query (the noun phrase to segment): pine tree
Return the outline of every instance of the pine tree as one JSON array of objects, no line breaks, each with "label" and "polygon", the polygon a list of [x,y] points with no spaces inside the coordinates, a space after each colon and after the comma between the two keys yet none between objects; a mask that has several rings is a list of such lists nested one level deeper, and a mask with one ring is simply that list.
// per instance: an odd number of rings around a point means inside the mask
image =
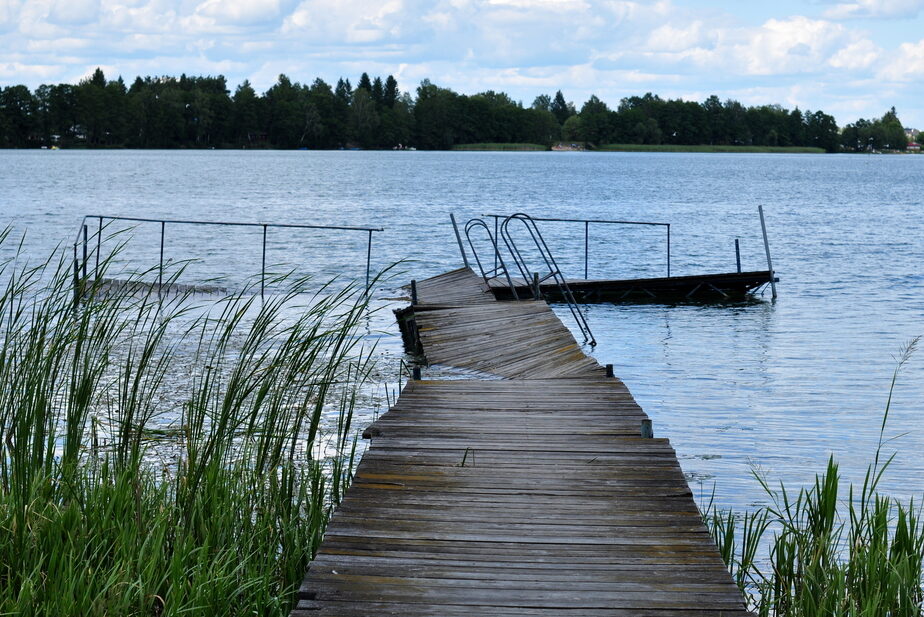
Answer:
[{"label": "pine tree", "polygon": [[376,77],[372,82],[371,93],[373,101],[378,105],[382,105],[384,101],[384,90],[382,82],[380,77]]},{"label": "pine tree", "polygon": [[340,102],[348,106],[352,101],[352,88],[349,80],[340,78],[335,87],[334,93]]},{"label": "pine tree", "polygon": [[392,75],[390,75],[386,78],[383,97],[383,102],[386,107],[393,108],[399,96],[398,83]]},{"label": "pine tree", "polygon": [[562,93],[559,89],[550,105],[550,110],[556,118],[560,124],[564,124],[568,117],[572,115],[571,110]]}]

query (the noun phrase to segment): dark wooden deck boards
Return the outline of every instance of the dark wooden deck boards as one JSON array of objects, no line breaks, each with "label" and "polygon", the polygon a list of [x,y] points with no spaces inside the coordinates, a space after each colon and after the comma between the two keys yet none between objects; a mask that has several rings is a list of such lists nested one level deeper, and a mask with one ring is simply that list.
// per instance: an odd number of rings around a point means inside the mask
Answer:
[{"label": "dark wooden deck boards", "polygon": [[417,283],[418,299],[418,305],[454,305],[493,304],[497,303],[494,296],[485,282],[469,268],[461,268]]},{"label": "dark wooden deck boards", "polygon": [[[356,471],[354,482],[330,523],[318,555],[309,568],[293,617],[326,616],[474,616],[671,617],[746,616],[742,597],[725,568],[703,523],[669,441],[640,438],[639,427],[645,415],[620,380],[605,377],[602,368],[583,353],[559,320],[541,303],[482,302],[481,291],[439,293],[442,283],[463,284],[468,277],[459,271],[420,285],[421,300],[433,306],[459,306],[417,311],[423,346],[430,361],[483,370],[508,379],[411,381],[390,410],[365,431],[372,442]],[[467,292],[478,306],[461,305]]]}]

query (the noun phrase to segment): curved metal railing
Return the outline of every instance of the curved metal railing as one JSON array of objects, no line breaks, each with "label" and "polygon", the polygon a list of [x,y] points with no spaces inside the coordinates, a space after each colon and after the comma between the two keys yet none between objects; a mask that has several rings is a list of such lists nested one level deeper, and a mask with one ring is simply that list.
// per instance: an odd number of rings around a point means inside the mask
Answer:
[{"label": "curved metal railing", "polygon": [[[514,213],[506,218],[500,225],[500,234],[519,271],[528,286],[532,282],[534,296],[538,299],[541,295],[539,286],[542,282],[550,279],[554,280],[572,315],[585,341],[595,347],[596,342],[586,318],[581,311],[552,253],[538,228],[534,219],[525,213]],[[548,273],[543,275],[531,271],[519,248],[513,238],[510,231],[510,224],[514,221],[519,221],[525,226],[537,250]]]}]

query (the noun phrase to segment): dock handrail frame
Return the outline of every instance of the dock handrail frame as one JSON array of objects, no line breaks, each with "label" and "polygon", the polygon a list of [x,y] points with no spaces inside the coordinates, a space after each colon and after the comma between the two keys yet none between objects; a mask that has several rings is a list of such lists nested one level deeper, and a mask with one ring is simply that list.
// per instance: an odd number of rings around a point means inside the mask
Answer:
[{"label": "dock handrail frame", "polygon": [[[94,234],[96,238],[96,261],[93,275],[98,279],[99,275],[99,263],[104,221],[122,221],[144,223],[160,223],[160,237],[158,275],[158,288],[162,290],[164,266],[164,248],[166,225],[203,225],[249,227],[262,228],[262,253],[260,287],[260,296],[264,297],[265,289],[267,232],[269,228],[307,229],[337,231],[363,232],[367,233],[365,280],[365,293],[368,294],[371,281],[371,261],[373,234],[377,232],[383,232],[385,228],[375,227],[324,225],[285,223],[269,223],[230,221],[216,221],[117,216],[93,214],[88,214],[83,217],[73,245],[74,281],[75,304],[79,299],[81,269],[84,282],[88,275],[88,247],[89,241],[88,222],[95,220],[99,223]],[[78,255],[78,251],[82,243],[82,268]]]},{"label": "dock handrail frame", "polygon": [[[547,217],[530,217],[535,221],[571,223],[584,223],[584,280],[589,279],[589,232],[590,224],[607,224],[653,226],[666,227],[666,256],[667,278],[671,278],[671,223],[640,221],[618,220],[589,219],[553,218]],[[507,215],[491,214],[483,214],[481,215],[494,218],[496,234],[502,220],[507,218]]]},{"label": "dock handrail frame", "polygon": [[[593,347],[596,342],[586,318],[581,311],[555,259],[538,228],[534,219],[525,213],[514,213],[504,219],[500,226],[501,236],[527,286],[534,277],[534,293],[537,299],[541,298],[540,285],[541,281],[551,278],[555,281],[585,341]],[[540,278],[538,273],[533,277],[528,266],[525,261],[510,232],[509,225],[514,220],[520,221],[525,226],[549,271],[544,277]]]},{"label": "dock handrail frame", "polygon": [[[486,284],[490,285],[490,281],[504,275],[508,285],[515,300],[519,300],[519,296],[508,269],[499,250],[496,238],[491,232],[486,223],[481,218],[472,218],[464,225],[464,233],[477,264],[482,277]],[[486,271],[472,240],[471,233],[476,228],[483,228],[493,248],[495,263],[495,267],[490,271]]]}]

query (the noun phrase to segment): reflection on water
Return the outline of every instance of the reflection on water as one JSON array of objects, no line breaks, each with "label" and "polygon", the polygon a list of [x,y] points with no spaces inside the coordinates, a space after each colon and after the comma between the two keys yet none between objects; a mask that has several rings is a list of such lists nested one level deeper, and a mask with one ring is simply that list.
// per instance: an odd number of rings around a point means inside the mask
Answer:
[{"label": "reflection on water", "polygon": [[[735,270],[734,240],[739,237],[744,270],[765,268],[756,205],[765,206],[774,262],[781,278],[778,301],[736,305],[591,305],[585,309],[599,344],[593,353],[601,362],[610,363],[654,421],[656,435],[670,437],[694,488],[709,494],[715,482],[718,505],[740,507],[765,500],[750,471],[756,464],[772,478],[795,483],[808,482],[834,452],[848,478],[861,475],[874,451],[895,355],[902,344],[924,330],[924,221],[920,215],[924,190],[924,156],[634,154],[332,152],[0,152],[0,220],[29,230],[28,253],[36,256],[71,238],[85,213],[136,216],[371,226],[387,228],[373,245],[374,268],[404,260],[377,292],[377,305],[404,294],[399,285],[462,265],[447,215],[452,210],[460,221],[489,212],[523,211],[545,217],[621,219],[671,222],[671,268],[675,275]],[[195,283],[221,275],[229,288],[260,272],[260,231],[203,234],[168,226],[165,254],[174,261],[196,257],[187,274]],[[912,358],[896,390],[888,434],[909,433],[893,443],[899,454],[883,486],[900,497],[920,496],[924,489],[920,451],[924,450],[924,356]],[[280,234],[269,237],[267,261],[277,270],[348,280],[361,277],[365,266],[364,239],[340,235]],[[589,276],[620,278],[664,275],[665,238],[659,228],[601,228],[590,230]],[[549,225],[542,228],[566,275],[583,276],[583,226]],[[382,380],[394,382],[403,351],[387,307],[369,324],[383,358]],[[156,265],[159,230],[137,228],[126,255],[143,268]]]}]

